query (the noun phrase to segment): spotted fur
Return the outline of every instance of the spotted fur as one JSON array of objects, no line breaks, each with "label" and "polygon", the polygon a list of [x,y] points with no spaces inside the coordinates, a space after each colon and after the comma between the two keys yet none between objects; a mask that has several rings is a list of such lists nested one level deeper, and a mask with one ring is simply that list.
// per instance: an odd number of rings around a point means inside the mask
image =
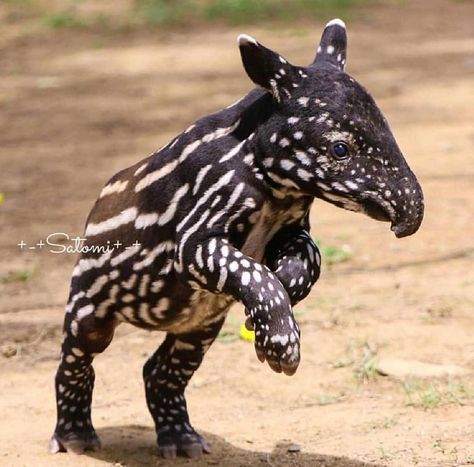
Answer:
[{"label": "spotted fur", "polygon": [[164,342],[145,365],[143,372],[148,406],[156,426],[160,453],[167,458],[182,452],[194,458],[209,448],[191,426],[183,391],[219,331],[230,305],[237,300],[245,305],[248,326],[255,329],[257,358],[268,363],[273,370],[292,375],[300,362],[300,332],[291,308],[306,296],[320,274],[320,254],[309,233],[309,211],[315,197],[347,209],[364,212],[377,219],[392,221],[392,229],[399,238],[416,232],[424,215],[421,187],[405,161],[384,118],[371,96],[344,71],[346,56],[346,31],[341,20],[333,20],[326,26],[314,62],[308,67],[297,67],[248,36],[238,36],[245,71],[258,87],[232,106],[197,121],[158,152],[115,175],[103,189],[85,225],[86,246],[102,246],[120,241],[123,247],[113,251],[83,253],[74,268],[64,325],[61,362],[56,376],[57,424],[50,445],[51,452],[66,450],[78,453],[101,446],[91,422],[90,410],[94,377],[92,359],[109,345],[117,325],[124,321],[146,329],[167,331]]}]

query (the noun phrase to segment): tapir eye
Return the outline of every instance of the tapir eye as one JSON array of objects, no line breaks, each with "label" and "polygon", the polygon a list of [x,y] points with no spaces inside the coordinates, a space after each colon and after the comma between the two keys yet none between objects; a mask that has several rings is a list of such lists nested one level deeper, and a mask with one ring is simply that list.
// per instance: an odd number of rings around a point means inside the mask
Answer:
[{"label": "tapir eye", "polygon": [[349,155],[349,148],[346,143],[342,142],[337,142],[332,145],[332,152],[335,158],[340,159],[344,159],[348,157]]}]

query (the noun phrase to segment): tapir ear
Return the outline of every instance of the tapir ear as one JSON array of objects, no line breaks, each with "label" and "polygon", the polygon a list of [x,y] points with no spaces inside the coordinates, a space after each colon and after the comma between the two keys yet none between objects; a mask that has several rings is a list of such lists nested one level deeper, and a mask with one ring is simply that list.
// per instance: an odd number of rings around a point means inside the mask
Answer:
[{"label": "tapir ear", "polygon": [[324,67],[330,67],[343,71],[345,66],[346,60],[347,39],[345,23],[339,19],[333,19],[325,26],[313,65]]},{"label": "tapir ear", "polygon": [[302,74],[297,67],[293,66],[285,59],[275,52],[265,47],[248,35],[243,34],[238,36],[238,43],[244,67],[249,77],[254,83],[263,87],[271,92],[278,103],[292,96],[291,91],[295,85],[301,78]]}]

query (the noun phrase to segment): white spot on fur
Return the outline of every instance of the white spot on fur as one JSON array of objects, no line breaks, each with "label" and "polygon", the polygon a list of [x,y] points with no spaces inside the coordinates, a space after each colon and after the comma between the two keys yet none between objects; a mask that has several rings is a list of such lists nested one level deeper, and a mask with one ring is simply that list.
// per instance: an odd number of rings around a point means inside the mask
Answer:
[{"label": "white spot on fur", "polygon": [[280,162],[280,166],[285,170],[290,170],[294,167],[295,163],[287,159],[282,159]]},{"label": "white spot on fur", "polygon": [[309,181],[312,177],[313,179],[313,174],[301,168],[299,168],[298,167],[297,172],[298,177],[305,181]]},{"label": "white spot on fur", "polygon": [[250,282],[251,277],[250,272],[246,271],[245,270],[242,274],[241,279],[241,284],[245,286],[249,284]]},{"label": "white spot on fur", "polygon": [[265,158],[263,161],[263,165],[268,168],[269,167],[271,167],[273,163],[274,159],[272,158]]},{"label": "white spot on fur", "polygon": [[297,150],[296,152],[295,150],[295,156],[302,164],[307,166],[311,165],[311,161],[307,155],[302,151]]},{"label": "white spot on fur", "polygon": [[355,182],[351,181],[345,181],[344,184],[350,189],[354,190],[358,189],[358,185]]},{"label": "white spot on fur", "polygon": [[304,107],[306,107],[308,103],[309,99],[309,97],[300,97],[297,101],[298,103]]}]

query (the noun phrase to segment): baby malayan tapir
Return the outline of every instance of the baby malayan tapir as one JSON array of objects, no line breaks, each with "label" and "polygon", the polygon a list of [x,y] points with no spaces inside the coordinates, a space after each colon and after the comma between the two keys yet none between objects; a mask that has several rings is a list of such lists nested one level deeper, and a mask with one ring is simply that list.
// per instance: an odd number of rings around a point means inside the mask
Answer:
[{"label": "baby malayan tapir", "polygon": [[313,64],[299,68],[245,34],[238,37],[243,64],[248,76],[258,87],[232,106],[201,119],[158,152],[115,175],[103,189],[86,223],[86,246],[93,247],[120,242],[123,247],[100,253],[93,249],[81,255],[74,270],[65,318],[61,360],[56,377],[57,423],[50,445],[51,452],[66,451],[77,453],[101,447],[91,421],[91,405],[94,380],[93,358],[109,345],[116,326],[124,321],[146,329],[166,331],[166,338],[143,367],[147,406],[155,423],[160,454],[167,458],[182,454],[195,458],[210,450],[206,442],[191,426],[184,396],[185,387],[218,334],[231,304],[239,300],[245,307],[248,326],[254,327],[256,355],[275,371],[293,375],[300,361],[300,332],[291,308],[307,295],[320,273],[320,254],[309,233],[309,213],[314,197],[389,223],[397,238],[412,234],[419,228],[423,215],[423,196],[420,186],[401,153],[387,123],[370,94],[343,70],[346,62],[346,33],[343,21],[335,19],[326,25]]}]

